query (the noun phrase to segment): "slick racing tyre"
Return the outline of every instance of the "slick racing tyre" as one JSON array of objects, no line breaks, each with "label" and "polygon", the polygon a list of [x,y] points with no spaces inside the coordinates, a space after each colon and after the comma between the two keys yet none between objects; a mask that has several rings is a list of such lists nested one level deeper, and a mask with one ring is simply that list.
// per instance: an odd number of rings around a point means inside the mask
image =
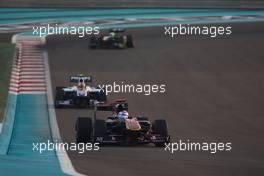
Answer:
[{"label": "slick racing tyre", "polygon": [[105,121],[100,119],[96,119],[94,122],[94,134],[93,139],[95,144],[95,142],[102,144],[103,140],[104,136],[105,138],[106,133],[107,129],[106,131],[106,126]]},{"label": "slick racing tyre", "polygon": [[76,122],[75,126],[76,134],[76,142],[79,143],[85,143],[92,142],[91,140],[93,128],[92,127],[92,119],[88,117],[79,117]]},{"label": "slick racing tyre", "polygon": [[103,90],[102,90],[96,94],[96,100],[101,101],[105,101],[106,102],[107,101],[107,97],[105,89]]},{"label": "slick racing tyre", "polygon": [[65,87],[56,87],[55,93],[56,92],[55,97],[55,101],[54,105],[55,103],[55,108],[61,108],[61,105],[59,104],[59,100],[64,99],[64,93],[63,88]]},{"label": "slick racing tyre", "polygon": [[[153,130],[154,134],[158,134],[164,138],[165,139],[167,139],[168,133],[168,129],[167,125],[166,120],[160,119],[159,120],[155,120],[153,124]],[[155,146],[158,147],[163,147],[165,146],[165,142],[161,142],[163,143],[155,143]]]}]

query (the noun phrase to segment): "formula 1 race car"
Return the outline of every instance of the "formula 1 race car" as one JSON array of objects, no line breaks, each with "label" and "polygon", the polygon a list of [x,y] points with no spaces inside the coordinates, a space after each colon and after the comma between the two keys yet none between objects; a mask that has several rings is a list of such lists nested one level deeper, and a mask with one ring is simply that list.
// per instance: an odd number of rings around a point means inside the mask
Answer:
[{"label": "formula 1 race car", "polygon": [[128,115],[127,111],[120,106],[126,107],[125,102],[122,102],[122,104],[116,104],[116,102],[109,106],[115,105],[116,106],[111,108],[117,110],[112,115],[105,120],[96,118],[96,112],[94,118],[84,117],[79,117],[76,122],[75,126],[76,136],[76,143],[87,143],[89,142],[102,144],[144,144],[153,143],[157,147],[164,147],[166,143],[170,143],[170,137],[168,134],[167,122],[163,119],[159,119],[152,122],[146,117],[141,116],[139,117],[134,117],[128,116],[124,119],[120,119],[119,115],[123,113]]},{"label": "formula 1 race car", "polygon": [[117,49],[132,48],[134,47],[134,43],[132,35],[127,34],[123,33],[126,31],[123,29],[119,29],[119,28],[117,29],[110,29],[109,34],[105,35],[95,36],[91,36],[90,41],[90,48],[93,49],[99,48],[110,49]]},{"label": "formula 1 race car", "polygon": [[68,87],[56,87],[55,103],[55,107],[58,108],[66,107],[77,108],[75,107],[80,108],[93,107],[95,103],[103,102],[107,102],[107,97],[104,90],[98,87],[93,87],[86,84],[93,82],[92,81],[92,77],[90,76],[76,75],[78,76],[71,76],[70,79],[70,84],[75,84]]}]

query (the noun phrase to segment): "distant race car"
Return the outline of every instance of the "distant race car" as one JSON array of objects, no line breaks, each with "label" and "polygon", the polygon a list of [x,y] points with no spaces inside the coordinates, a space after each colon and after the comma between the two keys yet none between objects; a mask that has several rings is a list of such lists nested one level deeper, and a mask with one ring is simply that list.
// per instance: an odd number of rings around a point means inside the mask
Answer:
[{"label": "distant race car", "polygon": [[134,47],[134,43],[132,35],[129,34],[125,34],[125,30],[123,29],[118,28],[116,29],[111,29],[109,30],[109,34],[105,35],[93,36],[91,36],[90,41],[90,45],[89,45],[91,49],[101,48],[110,49],[117,49],[132,48]]},{"label": "distant race car", "polygon": [[[75,126],[76,136],[76,143],[87,143],[89,142],[103,144],[144,144],[153,143],[156,147],[161,147],[165,146],[165,143],[170,143],[170,137],[168,134],[168,129],[166,121],[163,119],[159,119],[152,122],[146,117],[141,116],[139,117],[133,117],[129,116],[128,112],[128,106],[125,100],[121,101],[119,100],[109,104],[99,104],[99,109],[103,110],[107,110],[107,105],[109,109],[114,110],[111,116],[110,116],[105,120],[96,118],[96,113],[94,119],[87,117],[79,117],[76,122]],[[121,118],[122,114],[124,118]]]},{"label": "distant race car", "polygon": [[55,107],[57,108],[70,107],[74,108],[75,107],[80,108],[93,107],[95,103],[103,102],[107,102],[107,97],[104,90],[103,90],[98,87],[94,87],[87,85],[92,82],[92,77],[90,76],[76,75],[78,76],[71,76],[70,78],[70,82],[71,86],[69,87],[56,87],[55,103]]}]

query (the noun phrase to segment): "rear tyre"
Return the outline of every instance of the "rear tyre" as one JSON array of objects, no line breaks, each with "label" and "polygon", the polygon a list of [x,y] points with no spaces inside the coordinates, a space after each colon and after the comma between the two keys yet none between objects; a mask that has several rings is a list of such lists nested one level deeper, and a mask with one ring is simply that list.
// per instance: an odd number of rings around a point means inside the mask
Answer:
[{"label": "rear tyre", "polygon": [[98,99],[99,101],[103,101],[106,102],[107,101],[107,97],[105,92],[101,91],[103,92],[100,92],[98,96],[99,96]]},{"label": "rear tyre", "polygon": [[83,117],[79,117],[76,122],[75,126],[76,136],[76,142],[79,143],[86,143],[91,142],[92,132],[93,131],[92,124],[92,119],[88,117],[89,118]]},{"label": "rear tyre", "polygon": [[98,142],[98,143],[102,144],[103,140],[103,139],[106,135],[106,126],[105,121],[100,119],[96,119],[94,123],[94,134],[93,139],[94,137],[94,142]]},{"label": "rear tyre", "polygon": [[58,103],[60,99],[61,101],[64,97],[64,93],[63,88],[65,87],[56,87],[55,93],[56,92],[55,97],[55,101],[54,105],[55,103],[55,108],[61,108],[62,106]]},{"label": "rear tyre", "polygon": [[134,48],[135,44],[134,46],[133,36],[131,35],[127,35],[127,47],[130,48]]},{"label": "rear tyre", "polygon": [[[101,90],[100,92],[96,93],[95,97],[94,97],[97,101],[106,102],[107,101],[107,97],[105,89]],[[100,90],[100,87],[96,87],[99,88]]]},{"label": "rear tyre", "polygon": [[[167,139],[168,135],[168,129],[166,120],[160,119],[159,120],[155,120],[153,124],[153,130],[154,134],[158,134],[159,135],[165,139]],[[166,144],[164,143],[169,141],[165,141],[165,142],[155,143],[155,146],[158,147],[164,147],[165,145]]]}]

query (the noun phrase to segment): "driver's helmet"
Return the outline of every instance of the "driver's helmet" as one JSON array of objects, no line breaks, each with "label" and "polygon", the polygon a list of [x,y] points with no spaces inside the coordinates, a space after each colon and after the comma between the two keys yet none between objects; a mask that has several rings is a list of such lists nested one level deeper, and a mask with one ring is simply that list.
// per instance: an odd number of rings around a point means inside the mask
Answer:
[{"label": "driver's helmet", "polygon": [[84,90],[85,88],[85,84],[83,80],[84,79],[80,79],[80,80],[77,87],[78,87],[79,90]]},{"label": "driver's helmet", "polygon": [[117,104],[116,107],[116,113],[118,113],[124,110],[124,108],[122,104]]},{"label": "driver's helmet", "polygon": [[129,116],[128,112],[124,110],[122,112],[121,110],[118,114],[118,118],[121,120],[127,119]]}]

